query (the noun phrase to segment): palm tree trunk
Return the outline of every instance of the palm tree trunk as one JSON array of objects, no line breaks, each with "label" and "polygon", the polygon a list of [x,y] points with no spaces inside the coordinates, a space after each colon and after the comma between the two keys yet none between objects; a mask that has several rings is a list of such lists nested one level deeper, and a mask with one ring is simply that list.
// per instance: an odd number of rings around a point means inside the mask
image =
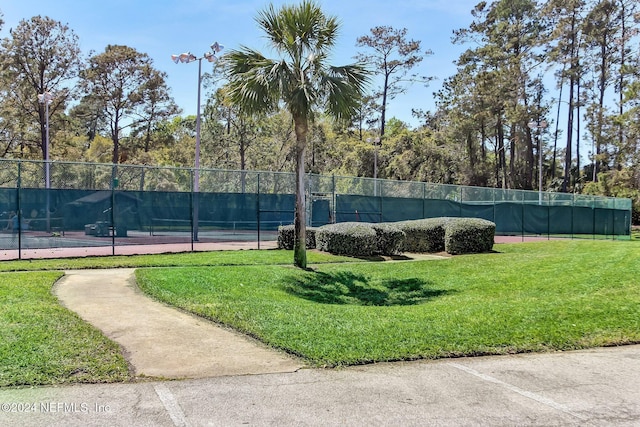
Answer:
[{"label": "palm tree trunk", "polygon": [[308,129],[308,124],[306,118],[295,115],[294,117],[296,140],[296,205],[294,223],[295,236],[294,239],[294,263],[298,268],[306,269],[307,265],[306,250],[306,214],[305,191],[305,162],[306,140]]}]

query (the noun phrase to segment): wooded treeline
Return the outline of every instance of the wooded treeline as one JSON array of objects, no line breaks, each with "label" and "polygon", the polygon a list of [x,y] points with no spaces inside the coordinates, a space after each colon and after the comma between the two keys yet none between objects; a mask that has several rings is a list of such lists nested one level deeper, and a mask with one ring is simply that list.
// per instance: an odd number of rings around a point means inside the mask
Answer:
[{"label": "wooded treeline", "polygon": [[[456,61],[457,71],[453,76],[425,76],[411,74],[415,66],[433,54],[410,37],[411,30],[377,26],[354,42],[355,57],[369,65],[373,83],[360,103],[359,115],[349,120],[335,121],[317,112],[310,127],[305,169],[310,172],[493,187],[538,190],[541,175],[543,190],[576,192],[638,198],[640,187],[640,7],[636,0],[549,0],[541,3],[529,0],[503,0],[477,3],[470,27],[453,30],[452,42],[468,47]],[[51,160],[194,166],[196,117],[182,115],[170,94],[165,74],[155,68],[151,58],[133,47],[113,45],[84,57],[73,29],[48,17],[36,16],[22,21],[0,43],[0,157],[34,159],[45,159],[46,113],[48,108]],[[206,78],[201,131],[201,167],[285,171],[295,170],[295,141],[293,120],[286,108],[270,114],[247,115],[234,105],[227,93],[224,57]],[[434,77],[442,81],[442,88],[435,94],[436,108],[431,112],[416,104],[413,112],[420,126],[411,126],[387,115],[387,107],[413,85],[425,84]],[[38,95],[49,92],[53,95],[48,106],[38,100]]]}]

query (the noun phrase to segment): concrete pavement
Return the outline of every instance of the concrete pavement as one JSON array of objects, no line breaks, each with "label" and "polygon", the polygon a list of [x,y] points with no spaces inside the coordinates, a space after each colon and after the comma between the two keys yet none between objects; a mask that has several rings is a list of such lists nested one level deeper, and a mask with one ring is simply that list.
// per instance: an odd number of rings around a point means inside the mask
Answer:
[{"label": "concrete pavement", "polygon": [[130,384],[99,384],[0,390],[0,426],[233,426],[246,425],[269,426],[378,426],[635,426],[640,425],[640,345],[572,352],[380,364],[331,370],[305,369],[290,373],[232,376],[177,381],[145,382]]}]

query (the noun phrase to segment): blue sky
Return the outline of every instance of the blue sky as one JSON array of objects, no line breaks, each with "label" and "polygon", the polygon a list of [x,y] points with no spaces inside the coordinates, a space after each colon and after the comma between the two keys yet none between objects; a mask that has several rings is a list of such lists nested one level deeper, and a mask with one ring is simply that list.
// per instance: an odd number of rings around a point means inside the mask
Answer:
[{"label": "blue sky", "polygon": [[[271,2],[263,0],[127,0],[95,1],[91,0],[7,0],[0,7],[5,23],[0,36],[9,36],[9,28],[16,26],[19,21],[37,15],[47,16],[67,24],[78,36],[83,54],[87,55],[92,50],[100,53],[109,44],[125,44],[149,55],[153,60],[155,67],[167,73],[172,95],[185,114],[195,114],[197,101],[197,62],[186,64],[173,64],[169,55],[189,51],[201,57],[212,42],[217,41],[228,49],[244,45],[267,52],[266,43],[254,20],[258,11],[264,9]],[[470,12],[477,0],[317,0],[326,14],[338,16],[342,24],[341,33],[331,62],[334,66],[352,63],[358,49],[355,45],[358,37],[369,33],[370,28],[381,25],[407,29],[409,38],[421,41],[423,50],[430,49],[435,53],[426,58],[415,71],[438,78],[427,89],[417,84],[410,87],[407,94],[400,95],[389,104],[389,115],[414,124],[411,117],[411,108],[434,109],[433,94],[444,80],[456,72],[453,62],[464,48],[451,43],[452,30],[469,26],[472,19]],[[289,4],[293,1],[273,0],[274,5]],[[208,63],[203,60],[203,71],[207,70]]]}]

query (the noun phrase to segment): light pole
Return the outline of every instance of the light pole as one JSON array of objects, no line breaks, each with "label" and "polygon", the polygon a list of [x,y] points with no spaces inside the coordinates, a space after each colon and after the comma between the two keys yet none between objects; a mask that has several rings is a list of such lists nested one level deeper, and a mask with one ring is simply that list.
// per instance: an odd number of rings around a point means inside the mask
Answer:
[{"label": "light pole", "polygon": [[209,63],[217,61],[216,53],[219,53],[224,47],[217,42],[215,42],[210,46],[211,50],[199,58],[189,52],[184,53],[177,55],[171,55],[171,59],[176,63],[188,63],[198,60],[198,66],[197,104],[196,125],[196,140],[195,155],[194,176],[193,189],[195,197],[193,215],[194,222],[193,227],[193,241],[198,241],[198,222],[199,202],[198,198],[199,188],[200,150],[200,128],[201,116],[200,112],[201,106],[201,69],[202,59],[206,59]]},{"label": "light pole", "polygon": [[50,231],[50,196],[49,192],[50,188],[50,169],[49,140],[49,106],[52,102],[54,98],[50,92],[46,91],[41,94],[38,94],[38,101],[45,106],[45,145],[44,149],[45,159],[45,172],[46,204],[46,228],[47,232]]},{"label": "light pole", "polygon": [[539,205],[542,205],[542,155],[540,133],[540,129],[545,129],[548,125],[544,119],[540,121],[532,121],[527,124],[529,128],[536,131],[537,147],[539,159]]},{"label": "light pole", "polygon": [[377,148],[380,141],[380,138],[376,137],[374,138],[368,138],[365,140],[369,143],[373,143],[374,147],[374,176],[373,174],[374,182],[374,196],[377,196],[377,152],[378,148]]},{"label": "light pole", "polygon": [[50,187],[49,162],[49,106],[52,102],[54,98],[50,92],[45,91],[44,93],[38,95],[38,99],[39,103],[45,105],[45,171],[45,186],[48,190]]}]

